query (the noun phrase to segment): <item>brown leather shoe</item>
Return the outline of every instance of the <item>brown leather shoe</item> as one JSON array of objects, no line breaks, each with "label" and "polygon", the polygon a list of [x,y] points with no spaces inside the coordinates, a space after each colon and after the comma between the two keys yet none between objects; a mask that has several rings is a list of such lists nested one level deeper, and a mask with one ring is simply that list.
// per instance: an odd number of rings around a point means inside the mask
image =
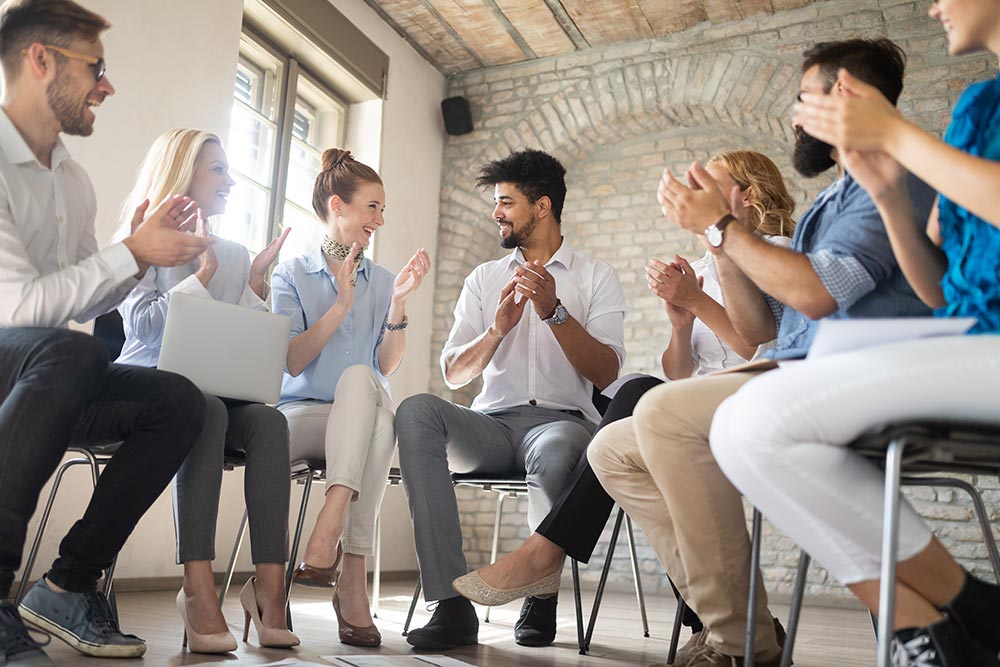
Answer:
[{"label": "brown leather shoe", "polygon": [[349,645],[363,647],[377,647],[381,644],[382,638],[380,632],[374,624],[364,627],[355,626],[347,622],[343,617],[341,613],[338,593],[336,591],[333,595],[332,604],[338,620],[338,633],[340,642]]},{"label": "brown leather shoe", "polygon": [[293,583],[303,586],[321,588],[332,588],[336,586],[340,574],[339,569],[343,552],[342,545],[338,543],[335,561],[332,566],[324,568],[311,566],[304,561],[298,565],[293,575]]}]

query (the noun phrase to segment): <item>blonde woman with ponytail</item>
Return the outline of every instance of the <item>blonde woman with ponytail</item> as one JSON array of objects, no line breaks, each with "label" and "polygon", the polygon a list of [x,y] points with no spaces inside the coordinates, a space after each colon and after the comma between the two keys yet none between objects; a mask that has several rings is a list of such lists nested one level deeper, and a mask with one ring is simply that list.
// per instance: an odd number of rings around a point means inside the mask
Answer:
[{"label": "blonde woman with ponytail", "polygon": [[[287,423],[279,411],[266,405],[225,400],[206,395],[207,411],[202,434],[173,481],[175,521],[177,536],[177,562],[184,564],[184,583],[175,603],[186,627],[183,644],[196,653],[226,653],[238,648],[217,601],[212,568],[224,453],[228,449],[246,453],[245,492],[256,576],[250,579],[239,596],[247,618],[253,620],[261,646],[290,647],[300,642],[287,628],[285,618],[284,565],[287,559],[287,521],[290,490]],[[120,307],[126,340],[118,363],[153,367],[157,364],[170,297],[179,292],[267,311],[268,287],[264,279],[287,234],[287,230],[251,261],[246,247],[219,237],[196,262],[172,268],[151,267]],[[127,225],[135,206],[147,199],[153,207],[173,193],[184,193],[193,199],[199,208],[198,235],[209,236],[204,219],[224,213],[232,184],[225,152],[218,136],[197,130],[179,129],[164,133],[152,145],[141,167],[135,186],[123,208],[122,218]],[[206,332],[206,335],[231,335],[227,332]]]},{"label": "blonde woman with ponytail", "polygon": [[378,646],[382,639],[370,616],[365,558],[373,554],[375,525],[395,445],[394,416],[387,377],[399,368],[404,352],[407,321],[405,302],[416,290],[431,267],[427,252],[421,248],[397,275],[363,256],[375,232],[384,225],[385,191],[379,174],[344,150],[330,149],[323,154],[322,169],[315,182],[312,207],[328,229],[322,245],[310,253],[278,265],[272,277],[274,312],[291,316],[293,324],[279,408],[289,420],[291,460],[307,458],[326,460],[326,498],[294,578],[297,584],[335,588],[333,599],[341,643],[362,646]]}]

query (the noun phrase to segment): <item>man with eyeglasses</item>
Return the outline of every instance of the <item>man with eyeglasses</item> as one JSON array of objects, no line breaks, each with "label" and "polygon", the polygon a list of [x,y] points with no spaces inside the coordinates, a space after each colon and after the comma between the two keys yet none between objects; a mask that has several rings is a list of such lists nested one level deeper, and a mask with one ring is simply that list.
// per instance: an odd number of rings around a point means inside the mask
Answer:
[{"label": "man with eyeglasses", "polygon": [[[102,657],[140,657],[146,649],[142,639],[122,633],[106,597],[97,591],[98,578],[111,564],[139,520],[173,477],[202,429],[205,406],[202,394],[185,378],[155,370],[110,364],[104,346],[94,337],[66,329],[68,320],[83,322],[115,308],[151,265],[174,266],[194,260],[211,241],[183,232],[196,216],[187,197],[172,197],[147,216],[145,204],[136,211],[131,237],[98,251],[94,230],[96,199],[87,174],[70,157],[58,134],[91,135],[95,118],[94,109],[115,91],[106,75],[100,35],[111,26],[102,18],[70,0],[13,0],[0,7],[0,63],[3,80],[0,120],[0,601],[0,651],[8,665],[53,665],[26,629],[24,619],[63,640],[84,654]],[[103,473],[84,513],[60,543],[59,556],[47,574],[28,592],[18,609],[6,600],[22,556],[28,524],[41,491],[70,444],[95,445],[122,441]]]}]

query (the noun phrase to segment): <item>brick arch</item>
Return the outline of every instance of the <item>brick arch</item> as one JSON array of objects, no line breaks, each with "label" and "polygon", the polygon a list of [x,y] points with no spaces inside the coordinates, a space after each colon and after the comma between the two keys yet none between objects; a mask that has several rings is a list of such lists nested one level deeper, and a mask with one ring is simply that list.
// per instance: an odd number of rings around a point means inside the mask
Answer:
[{"label": "brick arch", "polygon": [[[610,68],[593,77],[577,81],[541,100],[527,99],[524,111],[503,126],[492,128],[447,168],[442,184],[434,314],[436,323],[432,341],[432,391],[448,395],[436,363],[450,327],[450,316],[465,276],[478,264],[500,256],[493,230],[486,223],[490,196],[475,189],[474,175],[481,164],[527,147],[540,148],[560,159],[569,168],[572,198],[573,165],[585,162],[593,153],[647,136],[669,132],[732,133],[742,139],[753,137],[755,144],[787,149],[793,138],[790,123],[790,108],[798,89],[799,68],[751,53],[744,56],[730,53],[667,57],[657,61],[632,62]],[[452,396],[455,400],[470,399],[474,392],[471,388]],[[460,138],[450,140],[461,146],[467,142]]]}]

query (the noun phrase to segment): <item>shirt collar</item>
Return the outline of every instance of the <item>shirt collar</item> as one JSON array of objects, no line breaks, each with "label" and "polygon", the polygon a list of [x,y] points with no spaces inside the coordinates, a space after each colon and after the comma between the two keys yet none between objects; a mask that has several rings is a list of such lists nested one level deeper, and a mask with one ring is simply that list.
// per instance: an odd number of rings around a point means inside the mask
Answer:
[{"label": "shirt collar", "polygon": [[[37,158],[4,110],[0,108],[0,147],[10,164],[22,164],[33,163],[40,164]],[[69,153],[61,139],[57,138],[52,150],[51,161],[51,171],[55,171],[61,163],[70,157]]]},{"label": "shirt collar", "polygon": [[[559,263],[568,270],[572,268],[573,258],[575,254],[568,240],[564,236],[562,242],[559,248],[545,265],[546,267],[554,263]],[[520,247],[519,247],[514,249],[508,257],[507,263],[507,267],[510,268],[515,264],[522,265],[527,264]]]},{"label": "shirt collar", "polygon": [[[304,262],[306,273],[312,273],[324,272],[332,276],[327,263],[322,248],[317,247],[316,249],[304,256]],[[368,268],[371,262],[368,258],[363,258],[358,268],[358,274],[368,277]]]}]

